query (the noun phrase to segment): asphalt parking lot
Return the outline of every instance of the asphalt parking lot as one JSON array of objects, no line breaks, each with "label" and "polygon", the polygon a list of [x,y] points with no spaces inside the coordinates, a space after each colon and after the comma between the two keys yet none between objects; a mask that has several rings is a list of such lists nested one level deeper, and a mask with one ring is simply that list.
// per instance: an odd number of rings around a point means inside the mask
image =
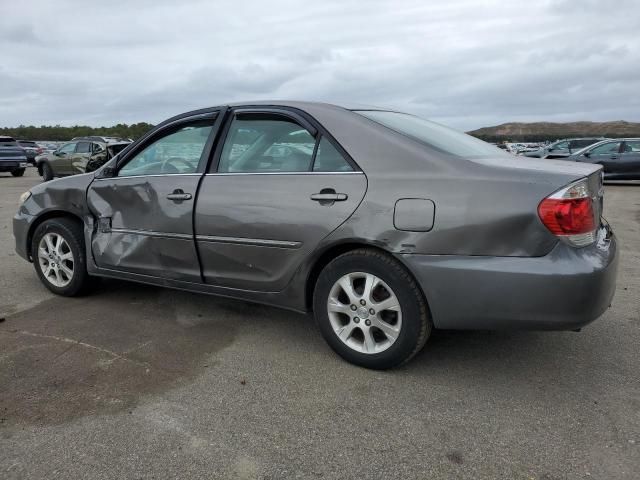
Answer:
[{"label": "asphalt parking lot", "polygon": [[0,478],[342,478],[391,478],[630,479],[640,476],[640,183],[606,185],[605,214],[619,238],[622,252],[617,291],[611,310],[580,333],[435,332],[424,351],[407,366],[388,372],[367,371],[340,360],[324,343],[310,318],[268,307],[121,282],[105,281],[95,295],[73,299],[54,297],[39,282],[32,267],[14,253],[11,223],[19,194],[40,181],[32,168],[23,179],[0,174],[0,337]]}]

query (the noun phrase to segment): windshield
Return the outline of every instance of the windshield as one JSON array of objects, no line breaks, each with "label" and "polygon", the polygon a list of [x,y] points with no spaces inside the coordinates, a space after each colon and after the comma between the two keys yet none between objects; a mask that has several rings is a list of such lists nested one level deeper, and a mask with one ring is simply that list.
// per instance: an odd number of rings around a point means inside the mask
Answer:
[{"label": "windshield", "polygon": [[408,114],[385,111],[368,111],[363,110],[355,112],[400,133],[426,144],[431,147],[447,154],[469,158],[477,158],[501,156],[507,155],[503,151],[488,143],[471,136],[442,125]]}]

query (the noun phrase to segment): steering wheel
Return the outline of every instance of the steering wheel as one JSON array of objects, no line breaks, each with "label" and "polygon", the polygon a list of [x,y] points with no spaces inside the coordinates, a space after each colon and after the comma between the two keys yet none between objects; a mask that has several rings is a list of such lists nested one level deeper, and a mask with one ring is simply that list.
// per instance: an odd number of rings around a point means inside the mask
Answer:
[{"label": "steering wheel", "polygon": [[[161,172],[166,173],[181,173],[179,169],[173,163],[181,163],[187,167],[187,171],[189,172],[193,169],[193,165],[189,162],[179,157],[170,157],[162,162],[161,167]],[[167,171],[169,170],[168,166],[173,171]]]}]

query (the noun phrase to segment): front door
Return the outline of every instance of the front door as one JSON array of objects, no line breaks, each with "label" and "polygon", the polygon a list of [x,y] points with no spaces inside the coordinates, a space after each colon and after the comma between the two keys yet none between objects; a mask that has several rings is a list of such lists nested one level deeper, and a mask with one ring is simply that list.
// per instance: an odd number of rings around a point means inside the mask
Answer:
[{"label": "front door", "polygon": [[53,152],[49,160],[49,163],[53,170],[55,175],[69,175],[72,173],[71,168],[71,158],[75,152],[76,142],[72,142],[64,145],[60,148]]},{"label": "front door", "polygon": [[211,171],[202,182],[195,215],[195,231],[205,282],[224,287],[260,291],[280,291],[285,287],[302,262],[324,238],[344,222],[358,206],[366,191],[366,177],[332,139],[318,131],[311,125],[283,111],[236,110],[230,118],[225,142],[218,147]]},{"label": "front door", "polygon": [[86,165],[88,161],[91,154],[92,143],[88,141],[81,141],[77,143],[75,151],[70,157],[70,168],[72,174],[78,174],[85,173],[86,169]]},{"label": "front door", "polygon": [[214,130],[215,113],[195,119],[189,119],[165,127],[133,149],[117,164],[115,177],[95,179],[88,190],[88,206],[98,219],[97,229],[92,240],[92,251],[96,264],[103,269],[192,282],[201,282],[200,269],[193,236],[193,209],[198,185],[206,163]]},{"label": "front door", "polygon": [[620,165],[620,170],[622,175],[627,178],[634,179],[640,179],[640,140],[628,140],[624,142],[621,156]]},{"label": "front door", "polygon": [[619,169],[619,161],[620,155],[619,151],[622,141],[612,141],[597,146],[590,150],[590,162],[603,165],[605,174],[617,174]]}]

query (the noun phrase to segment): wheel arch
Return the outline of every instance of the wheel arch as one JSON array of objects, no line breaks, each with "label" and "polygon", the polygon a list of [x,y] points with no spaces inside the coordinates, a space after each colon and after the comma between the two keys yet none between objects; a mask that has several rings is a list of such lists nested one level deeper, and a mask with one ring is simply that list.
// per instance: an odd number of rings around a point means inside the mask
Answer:
[{"label": "wheel arch", "polygon": [[391,256],[397,260],[413,279],[418,286],[428,306],[428,300],[418,280],[405,263],[391,252],[376,244],[361,240],[355,240],[342,242],[325,247],[322,251],[318,253],[309,269],[305,286],[305,307],[307,311],[313,311],[313,295],[317,281],[322,270],[333,260],[339,256],[351,251],[364,248],[377,251]]},{"label": "wheel arch", "polygon": [[81,217],[71,212],[63,210],[49,210],[39,215],[31,224],[28,231],[26,241],[26,250],[29,257],[32,261],[31,246],[34,232],[42,223],[48,220],[56,218],[65,218],[70,219],[76,222],[84,229],[84,223]]}]

